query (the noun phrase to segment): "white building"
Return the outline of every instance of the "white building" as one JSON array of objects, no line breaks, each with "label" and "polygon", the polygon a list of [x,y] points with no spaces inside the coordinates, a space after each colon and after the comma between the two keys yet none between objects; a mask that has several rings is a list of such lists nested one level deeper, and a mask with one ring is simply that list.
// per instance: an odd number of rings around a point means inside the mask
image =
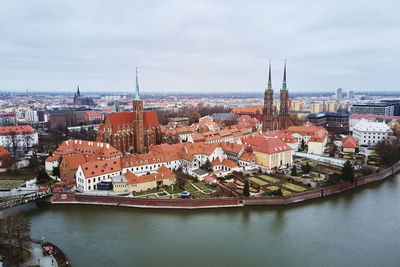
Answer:
[{"label": "white building", "polygon": [[382,122],[374,122],[363,119],[353,126],[353,137],[358,141],[360,145],[374,145],[383,140],[388,138],[393,132],[388,125]]},{"label": "white building", "polygon": [[34,129],[30,126],[6,126],[4,127],[0,127],[0,146],[2,146],[9,149],[9,152],[15,145],[18,149],[29,148],[38,145],[38,133],[34,131]]}]

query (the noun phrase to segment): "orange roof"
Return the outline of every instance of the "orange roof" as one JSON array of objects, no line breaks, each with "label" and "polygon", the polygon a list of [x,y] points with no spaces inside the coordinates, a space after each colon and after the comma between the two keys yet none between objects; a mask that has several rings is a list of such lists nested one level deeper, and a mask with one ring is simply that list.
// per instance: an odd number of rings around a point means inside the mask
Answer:
[{"label": "orange roof", "polygon": [[121,161],[118,157],[117,159],[109,159],[105,160],[88,162],[81,165],[82,170],[85,176],[85,178],[89,178],[97,176],[104,175],[115,172],[120,171],[121,171]]},{"label": "orange roof", "polygon": [[243,145],[236,144],[228,142],[221,142],[220,145],[223,151],[232,153],[239,154],[242,149],[243,149]]},{"label": "orange roof", "polygon": [[163,151],[178,150],[182,149],[184,145],[184,143],[178,143],[176,144],[165,144],[155,145],[151,145],[149,149],[151,151]]},{"label": "orange roof", "polygon": [[54,153],[56,155],[60,155],[62,156],[71,154],[82,153],[86,156],[95,156],[99,158],[119,157],[123,154],[112,146],[106,143],[81,140],[72,139],[63,142],[56,150]]},{"label": "orange roof", "polygon": [[231,112],[231,113],[238,114],[262,114],[263,112],[263,107],[262,105],[258,106],[257,104],[257,106],[239,107],[235,107]]},{"label": "orange roof", "polygon": [[128,184],[137,184],[147,182],[172,178],[176,178],[176,175],[166,167],[165,166],[161,166],[157,171],[156,173],[141,176],[137,176],[132,173],[133,172],[127,171],[124,175],[127,180]]},{"label": "orange roof", "polygon": [[200,133],[195,133],[197,134],[192,134],[191,136],[194,142],[204,141],[205,140],[204,135]]},{"label": "orange roof", "polygon": [[216,181],[217,179],[211,176],[208,175],[204,177],[204,179],[210,182]]},{"label": "orange roof", "polygon": [[67,161],[66,162],[70,170],[74,170],[78,169],[79,165],[83,164],[87,162],[84,155],[81,153],[77,154],[69,155],[65,157],[64,157],[63,161]]},{"label": "orange roof", "polygon": [[214,166],[225,166],[231,168],[235,168],[239,166],[232,161],[228,159],[223,159],[221,162],[218,157],[210,163]]},{"label": "orange roof", "polygon": [[356,148],[358,147],[359,143],[353,136],[349,135],[342,139],[343,147],[344,148]]},{"label": "orange roof", "polygon": [[61,158],[60,157],[59,155],[53,155],[55,156],[50,156],[46,158],[45,162],[52,162],[57,161]]},{"label": "orange roof", "polygon": [[4,147],[0,146],[0,155],[5,156],[5,155],[9,155],[10,154],[9,151],[7,151]]},{"label": "orange roof", "polygon": [[252,149],[255,151],[268,154],[273,154],[292,150],[292,148],[290,147],[280,139],[278,138],[270,138],[266,139],[264,144],[259,146],[256,146]]},{"label": "orange roof", "polygon": [[25,134],[33,134],[35,133],[34,129],[30,126],[29,125],[26,125],[22,126],[8,126],[0,127],[0,135],[9,135],[12,133],[14,133],[18,135]]},{"label": "orange roof", "polygon": [[255,155],[251,153],[247,152],[243,152],[239,158],[239,160],[249,162],[253,161],[255,157]]},{"label": "orange roof", "polygon": [[147,111],[144,111],[143,114],[143,125],[144,129],[149,129],[150,127],[159,126],[159,122],[155,110],[151,110]]}]

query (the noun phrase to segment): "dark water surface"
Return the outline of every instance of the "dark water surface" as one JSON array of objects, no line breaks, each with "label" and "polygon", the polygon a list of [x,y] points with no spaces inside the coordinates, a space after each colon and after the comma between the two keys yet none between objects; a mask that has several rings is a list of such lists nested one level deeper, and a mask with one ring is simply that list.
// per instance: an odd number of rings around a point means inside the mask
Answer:
[{"label": "dark water surface", "polygon": [[32,205],[26,212],[32,222],[32,237],[39,239],[43,236],[47,240],[56,244],[68,255],[74,266],[316,266],[400,266],[400,174],[384,182],[368,185],[353,191],[323,199],[313,200],[284,207],[267,207],[191,210],[167,210],[145,209],[97,206],[61,205]]}]

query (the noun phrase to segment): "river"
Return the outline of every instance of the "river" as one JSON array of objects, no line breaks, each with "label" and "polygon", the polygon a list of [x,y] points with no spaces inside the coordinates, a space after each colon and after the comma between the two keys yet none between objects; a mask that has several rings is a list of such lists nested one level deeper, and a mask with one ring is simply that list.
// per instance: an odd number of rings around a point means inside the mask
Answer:
[{"label": "river", "polygon": [[365,186],[352,191],[322,199],[312,200],[283,207],[255,207],[191,210],[169,210],[95,206],[35,204],[24,207],[24,213],[30,217],[32,225],[32,237],[39,239],[43,236],[47,240],[56,244],[68,255],[74,266],[265,266],[400,266],[400,174],[385,181]]}]

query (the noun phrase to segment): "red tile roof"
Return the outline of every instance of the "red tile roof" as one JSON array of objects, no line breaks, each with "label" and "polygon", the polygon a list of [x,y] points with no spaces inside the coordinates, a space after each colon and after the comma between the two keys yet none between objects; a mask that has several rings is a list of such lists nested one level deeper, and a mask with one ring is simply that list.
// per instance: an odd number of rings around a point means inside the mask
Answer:
[{"label": "red tile roof", "polygon": [[77,154],[69,155],[65,157],[64,156],[63,162],[64,160],[67,164],[70,170],[74,170],[78,169],[79,165],[81,165],[87,162],[84,155],[81,153]]},{"label": "red tile roof", "polygon": [[357,148],[359,144],[358,142],[353,136],[349,135],[342,139],[342,141],[343,145],[342,143],[343,148]]},{"label": "red tile roof", "polygon": [[109,159],[105,160],[88,162],[81,165],[82,170],[85,176],[85,178],[89,178],[97,176],[104,175],[115,172],[120,171],[121,171],[121,160],[118,158],[114,159]]},{"label": "red tile roof", "polygon": [[231,168],[233,168],[240,167],[232,161],[228,159],[223,159],[221,162],[218,157],[210,163],[214,166],[225,166]]},{"label": "red tile roof", "polygon": [[254,154],[247,152],[243,152],[239,158],[239,160],[247,162],[252,162],[254,160],[255,156]]},{"label": "red tile roof", "polygon": [[7,151],[4,147],[0,146],[0,154],[1,156],[5,156],[10,154],[9,151]]},{"label": "red tile roof", "polygon": [[292,150],[292,148],[290,147],[280,139],[278,138],[270,138],[266,139],[264,144],[259,146],[254,147],[253,150],[259,152],[269,154],[273,154]]},{"label": "red tile roof", "polygon": [[57,161],[61,158],[60,157],[59,155],[53,155],[55,156],[51,156],[47,157],[45,161],[48,162],[52,162]]},{"label": "red tile roof", "polygon": [[18,135],[25,134],[33,134],[35,133],[34,129],[30,126],[29,125],[26,125],[22,126],[6,126],[0,127],[0,135],[9,135],[12,133],[14,133]]},{"label": "red tile roof", "polygon": [[63,142],[54,152],[54,155],[58,155],[63,156],[71,154],[82,153],[86,156],[95,156],[99,158],[119,157],[123,154],[112,146],[106,143],[81,140],[72,139]]},{"label": "red tile roof", "polygon": [[172,178],[176,178],[176,175],[166,167],[164,166],[163,166],[158,169],[156,173],[141,176],[137,176],[132,173],[133,172],[127,171],[124,175],[127,180],[128,184],[136,184],[158,180],[160,180]]},{"label": "red tile roof", "polygon": [[240,107],[235,107],[231,112],[231,113],[238,114],[262,114],[263,112],[263,107],[261,104],[260,106],[256,106]]}]

